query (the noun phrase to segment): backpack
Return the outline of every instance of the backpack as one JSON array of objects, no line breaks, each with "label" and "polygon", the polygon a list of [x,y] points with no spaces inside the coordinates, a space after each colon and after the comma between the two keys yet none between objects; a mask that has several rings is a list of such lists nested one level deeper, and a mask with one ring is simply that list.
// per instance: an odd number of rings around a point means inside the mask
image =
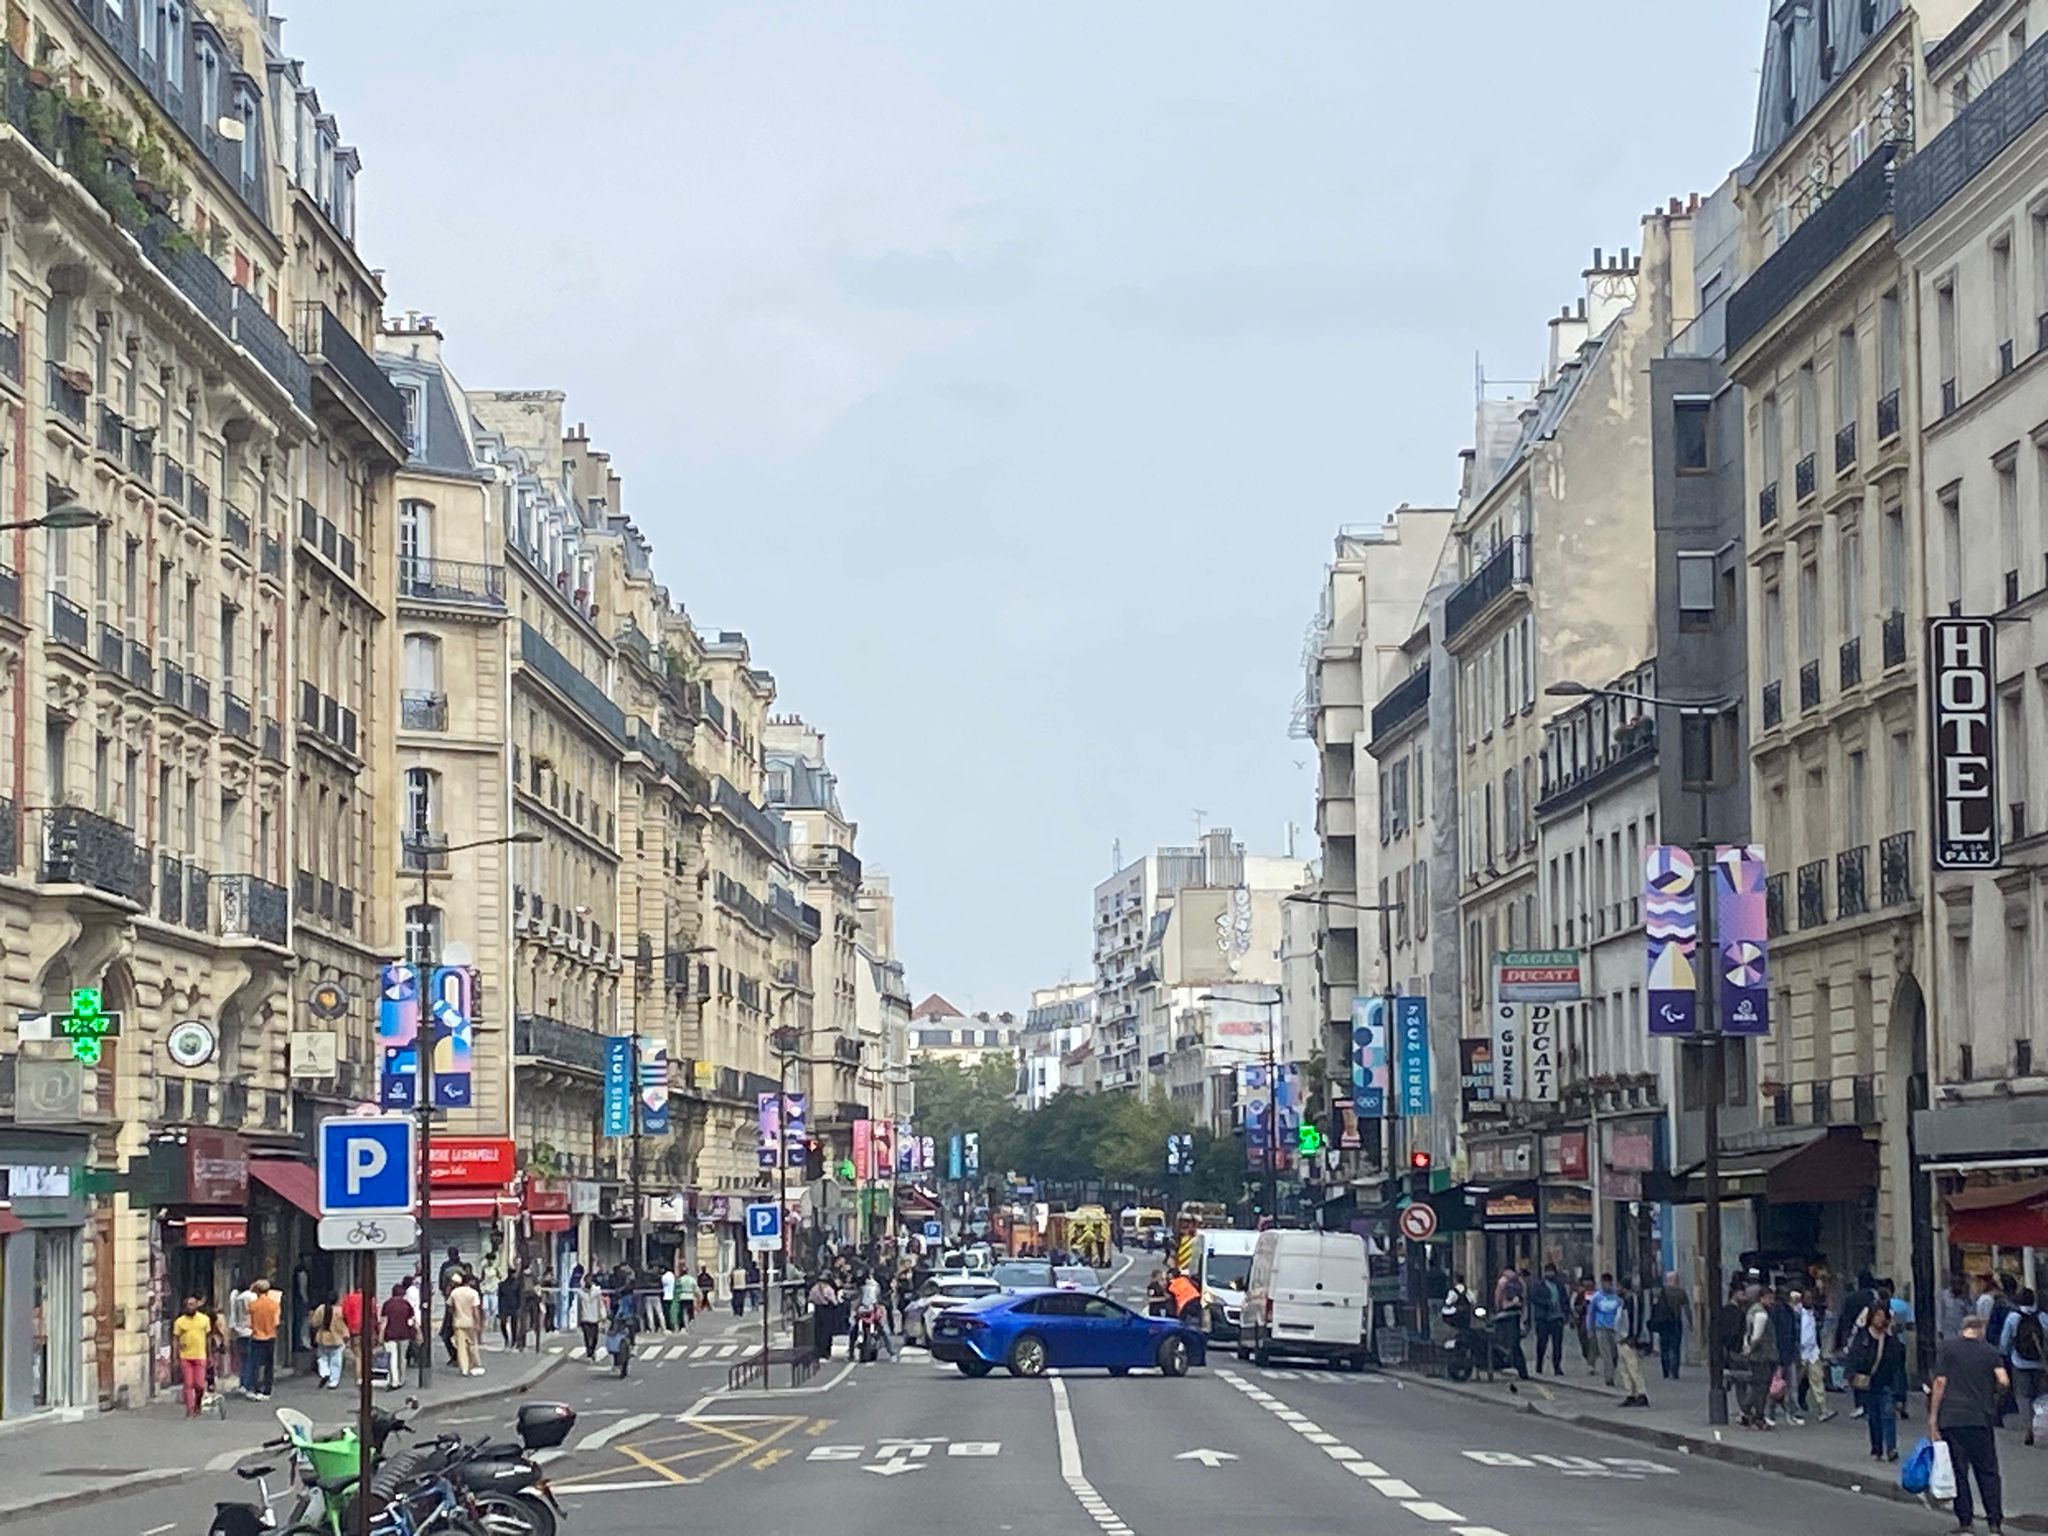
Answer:
[{"label": "backpack", "polygon": [[2013,1353],[2018,1358],[2038,1363],[2044,1361],[2044,1347],[2048,1347],[2048,1333],[2045,1333],[2037,1312],[2022,1312],[2015,1327],[2013,1347]]}]

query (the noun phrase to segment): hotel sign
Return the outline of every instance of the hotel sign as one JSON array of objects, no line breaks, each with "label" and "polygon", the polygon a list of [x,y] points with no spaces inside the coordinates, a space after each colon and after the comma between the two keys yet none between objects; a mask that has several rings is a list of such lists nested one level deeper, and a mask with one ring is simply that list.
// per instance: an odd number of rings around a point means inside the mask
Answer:
[{"label": "hotel sign", "polygon": [[1927,652],[1929,672],[1930,760],[1933,802],[1932,857],[1936,870],[1980,870],[1997,868],[2000,863],[1998,786],[1996,780],[1995,737],[1996,674],[1994,622],[1984,618],[1935,618],[1927,623]]}]

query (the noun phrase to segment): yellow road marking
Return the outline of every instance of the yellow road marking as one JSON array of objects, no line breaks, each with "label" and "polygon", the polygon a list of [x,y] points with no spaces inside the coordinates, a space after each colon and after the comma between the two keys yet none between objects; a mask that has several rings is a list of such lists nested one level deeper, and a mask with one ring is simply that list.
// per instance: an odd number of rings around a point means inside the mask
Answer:
[{"label": "yellow road marking", "polygon": [[622,1445],[616,1447],[622,1454],[642,1467],[676,1484],[688,1484],[693,1480],[677,1472],[663,1463],[641,1454],[630,1446]]},{"label": "yellow road marking", "polygon": [[765,1470],[792,1454],[791,1449],[784,1447],[774,1447],[750,1463],[755,1470]]},{"label": "yellow road marking", "polygon": [[836,1423],[836,1419],[820,1418],[812,1421],[805,1431],[806,1434],[814,1438],[821,1436],[824,1431]]},{"label": "yellow road marking", "polygon": [[[755,1456],[754,1467],[766,1470],[792,1453],[788,1450],[772,1448],[774,1443],[807,1424],[804,1415],[783,1417],[763,1416],[759,1423],[776,1426],[768,1433],[751,1435],[723,1424],[697,1420],[685,1421],[685,1432],[646,1438],[610,1446],[635,1464],[679,1485],[696,1485]],[[687,1475],[675,1469],[679,1462],[708,1459],[709,1464]]]}]

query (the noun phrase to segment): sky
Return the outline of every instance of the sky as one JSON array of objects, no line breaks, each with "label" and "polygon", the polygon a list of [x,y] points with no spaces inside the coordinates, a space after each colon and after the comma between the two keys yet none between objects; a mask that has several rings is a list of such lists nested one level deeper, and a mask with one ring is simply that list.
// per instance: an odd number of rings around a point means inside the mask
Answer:
[{"label": "sky", "polygon": [[362,157],[359,246],[386,275],[389,310],[433,313],[457,376],[471,388],[559,388],[625,479],[625,508],[656,545],[656,571],[702,629],[742,629],[791,710],[822,728],[866,867],[891,875],[909,984],[973,1010],[1024,1009],[1031,988],[1090,974],[1092,888],[1123,858],[1226,824],[1256,852],[1315,854],[1313,749],[1287,735],[1304,643],[1337,526],[1453,499],[1476,377],[1529,378],[1541,369],[1548,316],[1579,295],[1592,247],[1640,247],[1640,216],[1672,196],[1710,192],[1747,150],[1767,6],[1760,0],[1686,6],[1679,30],[1648,21],[1643,1],[989,0],[584,0],[276,0],[287,44]]}]

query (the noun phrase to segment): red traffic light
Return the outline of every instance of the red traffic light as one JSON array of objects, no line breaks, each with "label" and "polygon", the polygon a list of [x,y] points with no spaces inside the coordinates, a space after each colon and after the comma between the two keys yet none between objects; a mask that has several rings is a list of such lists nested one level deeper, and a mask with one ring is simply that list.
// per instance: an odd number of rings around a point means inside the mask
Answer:
[{"label": "red traffic light", "polygon": [[1419,1171],[1428,1171],[1432,1166],[1432,1154],[1425,1150],[1417,1150],[1411,1152],[1409,1156],[1409,1165],[1412,1170]]}]

